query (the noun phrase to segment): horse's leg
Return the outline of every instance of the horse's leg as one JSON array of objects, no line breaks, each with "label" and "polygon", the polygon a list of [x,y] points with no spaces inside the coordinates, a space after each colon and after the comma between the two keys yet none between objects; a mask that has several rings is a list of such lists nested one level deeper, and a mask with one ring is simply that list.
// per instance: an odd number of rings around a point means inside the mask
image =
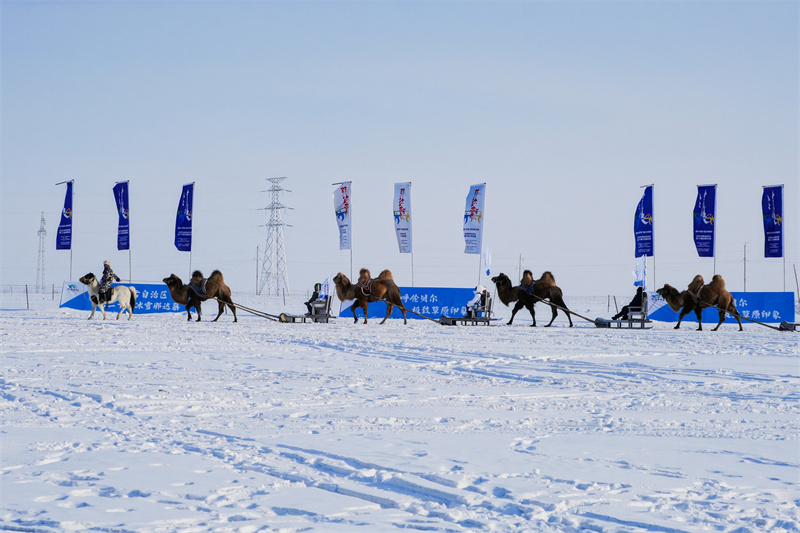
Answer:
[{"label": "horse's leg", "polygon": [[92,320],[94,316],[97,305],[97,297],[93,296],[89,298],[92,304],[92,311],[88,319],[88,320]]}]

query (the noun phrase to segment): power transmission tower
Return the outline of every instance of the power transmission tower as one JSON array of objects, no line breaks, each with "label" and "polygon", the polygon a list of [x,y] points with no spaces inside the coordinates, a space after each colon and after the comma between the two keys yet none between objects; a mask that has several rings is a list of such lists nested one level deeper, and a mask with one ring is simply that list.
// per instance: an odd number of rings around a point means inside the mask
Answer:
[{"label": "power transmission tower", "polygon": [[45,292],[45,237],[47,234],[45,227],[46,223],[43,211],[41,214],[41,221],[40,228],[37,233],[39,237],[39,245],[37,269],[36,288],[36,293]]},{"label": "power transmission tower", "polygon": [[258,293],[260,296],[266,285],[267,295],[280,295],[283,288],[289,294],[288,276],[286,269],[286,260],[284,247],[283,230],[286,225],[282,219],[282,211],[289,208],[281,203],[281,195],[282,191],[291,192],[281,187],[281,183],[287,177],[267,178],[273,184],[268,191],[272,196],[270,205],[264,209],[270,212],[270,218],[267,224],[268,232],[261,272],[261,279],[259,283]]}]

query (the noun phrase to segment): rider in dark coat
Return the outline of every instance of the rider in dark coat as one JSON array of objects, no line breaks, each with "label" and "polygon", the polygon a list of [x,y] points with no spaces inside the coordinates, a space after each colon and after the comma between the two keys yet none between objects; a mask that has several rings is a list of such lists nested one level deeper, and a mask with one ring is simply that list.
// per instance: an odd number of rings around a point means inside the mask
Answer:
[{"label": "rider in dark coat", "polygon": [[309,316],[313,314],[312,311],[311,303],[315,301],[319,298],[319,292],[322,287],[320,283],[316,283],[314,286],[314,291],[311,296],[311,297],[308,301],[304,302],[308,310],[307,315]]},{"label": "rider in dark coat", "polygon": [[104,261],[104,269],[100,281],[100,292],[99,296],[101,302],[108,302],[111,298],[111,286],[114,281],[120,282],[120,278],[113,271],[108,260]]},{"label": "rider in dark coat", "polygon": [[628,305],[624,306],[612,319],[613,320],[621,319],[626,321],[628,318],[630,307],[641,307],[644,295],[642,286],[638,287],[635,295]]}]

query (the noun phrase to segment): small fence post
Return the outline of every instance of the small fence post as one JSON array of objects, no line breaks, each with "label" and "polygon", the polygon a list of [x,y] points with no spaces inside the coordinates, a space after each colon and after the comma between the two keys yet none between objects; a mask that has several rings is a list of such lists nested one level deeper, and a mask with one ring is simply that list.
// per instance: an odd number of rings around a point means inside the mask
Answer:
[{"label": "small fence post", "polygon": [[28,286],[26,283],[25,287],[26,301],[26,309],[30,309],[29,303],[28,290]]}]

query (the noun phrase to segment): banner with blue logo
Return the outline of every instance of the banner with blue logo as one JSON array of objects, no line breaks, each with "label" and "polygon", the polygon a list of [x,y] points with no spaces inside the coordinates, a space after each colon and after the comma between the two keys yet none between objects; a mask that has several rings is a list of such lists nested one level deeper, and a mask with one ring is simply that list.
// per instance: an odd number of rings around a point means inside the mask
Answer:
[{"label": "banner with blue logo", "polygon": [[412,240],[411,201],[411,182],[404,182],[402,183],[395,183],[395,189],[393,203],[393,213],[397,240],[400,253],[413,253]]},{"label": "banner with blue logo", "polygon": [[645,187],[643,196],[638,204],[634,219],[635,253],[635,257],[648,256],[652,257],[654,254],[654,236],[653,213],[653,185]]},{"label": "banner with blue logo", "polygon": [[119,182],[113,187],[113,192],[119,217],[117,247],[118,250],[130,250],[129,231],[129,209],[128,182]]},{"label": "banner with blue logo", "polygon": [[[172,300],[168,288],[163,284],[123,284],[136,289],[136,302],[133,315],[142,314],[172,312],[180,312],[185,311],[185,306],[176,303]],[[92,305],[86,286],[79,282],[63,282],[60,307],[87,311],[91,311]],[[119,312],[119,302],[114,302],[108,306],[108,312]]]},{"label": "banner with blue logo", "polygon": [[[417,287],[400,287],[402,301],[407,310],[420,314],[432,319],[437,320],[443,315],[454,317],[464,316],[466,312],[466,303],[470,301],[474,295],[473,289],[465,288]],[[383,318],[386,314],[386,304],[382,302],[373,302],[368,305],[368,318]],[[350,310],[352,301],[339,311],[339,317],[354,317]],[[395,307],[389,317],[402,319],[402,312]],[[425,319],[408,312],[407,319]],[[363,318],[359,307],[356,311],[357,318]]]},{"label": "banner with blue logo", "polygon": [[192,217],[193,193],[194,183],[183,185],[177,212],[175,231],[175,246],[180,251],[191,251],[192,237]]},{"label": "banner with blue logo", "polygon": [[770,258],[783,257],[783,185],[778,186],[763,187],[762,202],[762,211],[764,224],[765,246],[765,258]]},{"label": "banner with blue logo", "polygon": [[715,240],[715,209],[716,185],[706,185],[698,187],[697,197],[693,213],[694,241],[699,257],[714,257],[715,248],[714,244]]},{"label": "banner with blue logo", "polygon": [[337,224],[339,229],[340,245],[340,250],[347,250],[351,249],[351,233],[352,229],[351,224],[351,181],[341,182],[332,194]]},{"label": "banner with blue logo", "polygon": [[482,233],[484,216],[485,183],[471,186],[466,198],[465,211],[463,225],[463,231],[465,242],[465,253],[470,254],[481,254],[482,248]]},{"label": "banner with blue logo", "polygon": [[57,232],[56,250],[67,250],[71,249],[72,225],[73,214],[72,210],[73,204],[73,181],[68,181],[65,199]]},{"label": "banner with blue logo", "polygon": [[[794,292],[731,292],[735,305],[741,316],[765,323],[778,323],[785,321],[792,323],[795,319],[794,298]],[[654,293],[648,295],[648,318],[659,321],[677,322],[680,314],[672,310],[660,295]],[[719,319],[719,310],[710,307],[704,309],[702,313],[703,323],[716,325]],[[684,317],[684,322],[696,322],[696,315],[693,311]],[[728,313],[724,322],[736,324],[736,319]],[[742,324],[747,324],[748,320],[742,320]]]}]

